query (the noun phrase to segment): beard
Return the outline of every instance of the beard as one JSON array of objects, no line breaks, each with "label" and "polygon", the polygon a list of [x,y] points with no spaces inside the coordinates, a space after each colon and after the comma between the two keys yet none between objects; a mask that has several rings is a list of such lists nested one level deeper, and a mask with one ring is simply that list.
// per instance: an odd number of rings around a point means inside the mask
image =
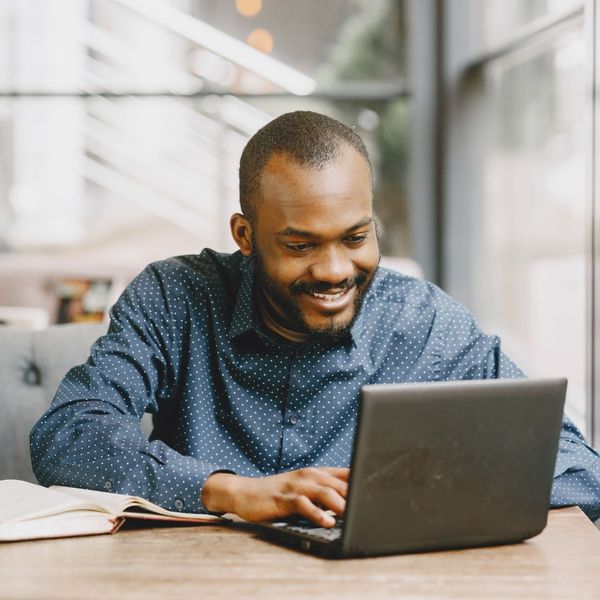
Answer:
[{"label": "beard", "polygon": [[[363,304],[365,295],[373,281],[377,268],[372,271],[359,270],[351,277],[335,285],[336,290],[348,289],[356,286],[356,291],[353,303],[353,315],[348,321],[340,323],[335,322],[335,313],[332,313],[328,324],[320,327],[311,326],[306,320],[299,305],[298,297],[303,293],[324,293],[333,287],[331,283],[325,282],[316,282],[312,283],[296,282],[285,288],[279,285],[269,277],[265,269],[262,256],[254,241],[252,257],[254,262],[255,286],[255,293],[261,297],[268,307],[270,301],[285,316],[286,322],[281,324],[294,331],[309,336],[310,341],[328,344],[347,339]],[[277,321],[281,321],[281,317],[275,313],[271,315]]]}]

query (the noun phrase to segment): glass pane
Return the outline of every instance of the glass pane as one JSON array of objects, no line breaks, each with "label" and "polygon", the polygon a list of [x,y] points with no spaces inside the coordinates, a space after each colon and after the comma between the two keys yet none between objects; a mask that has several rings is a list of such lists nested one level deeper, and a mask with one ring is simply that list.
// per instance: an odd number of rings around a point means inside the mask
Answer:
[{"label": "glass pane", "polygon": [[511,57],[490,64],[486,71],[486,105],[484,109],[486,128],[482,133],[481,205],[473,263],[476,298],[475,310],[488,330],[502,333],[508,351],[529,374],[564,375],[569,377],[568,412],[584,429],[586,365],[586,264],[587,234],[585,222],[586,208],[586,141],[590,131],[585,126],[590,110],[586,90],[582,31],[576,31],[551,48],[521,62]]},{"label": "glass pane", "polygon": [[[317,110],[337,118],[356,129],[369,146],[375,172],[377,213],[384,226],[383,253],[406,257],[409,246],[405,196],[406,163],[407,106],[405,101],[349,102],[289,97],[241,99],[230,96],[208,96],[186,99],[169,97],[9,98],[0,101],[0,131],[5,142],[0,148],[0,205],[6,214],[0,234],[6,252],[0,252],[0,274],[9,263],[24,272],[31,268],[59,271],[76,278],[107,277],[116,271],[120,279],[132,276],[149,262],[177,254],[198,253],[204,246],[227,252],[235,249],[229,231],[229,216],[238,210],[238,163],[245,142],[259,127],[283,112],[302,109]],[[0,290],[0,305],[19,305],[19,286],[3,285]]]},{"label": "glass pane", "polygon": [[578,7],[583,7],[583,0],[470,0],[469,12],[471,36],[474,48],[479,51],[488,49],[508,41],[513,37],[518,30],[543,17],[550,17]]},{"label": "glass pane", "polygon": [[363,79],[388,81],[399,78],[403,72],[404,48],[402,0],[330,0],[326,2],[285,0],[270,1],[250,0],[14,0],[0,0],[0,90],[15,91],[161,92],[192,93],[214,90],[256,94],[279,92],[310,94],[318,84],[330,85],[341,80]]}]

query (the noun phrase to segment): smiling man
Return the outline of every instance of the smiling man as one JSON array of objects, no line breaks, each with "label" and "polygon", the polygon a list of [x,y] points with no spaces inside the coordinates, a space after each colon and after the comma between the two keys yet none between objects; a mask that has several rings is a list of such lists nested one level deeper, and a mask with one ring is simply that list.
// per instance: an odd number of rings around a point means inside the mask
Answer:
[{"label": "smiling man", "polygon": [[[236,213],[231,220],[232,234],[243,255],[254,257],[256,280],[261,291],[259,307],[265,323],[284,336],[302,342],[310,337],[339,338],[347,334],[378,266],[379,254],[372,211],[372,176],[366,153],[360,145],[339,144],[336,148],[324,148],[321,156],[303,159],[280,150],[263,159],[264,164],[254,164],[260,154],[254,147],[261,142],[260,136],[249,143],[242,158],[242,171],[262,172],[255,189],[244,189],[242,207],[245,216]],[[250,165],[243,163],[246,156]]]},{"label": "smiling man", "polygon": [[[48,412],[38,421],[31,434],[32,463],[40,482],[137,494],[169,509],[190,512],[234,512],[249,520],[266,520],[298,513],[326,527],[335,523],[328,510],[343,514],[359,392],[363,384],[516,377],[523,373],[501,352],[499,338],[483,334],[470,313],[432,284],[379,268],[379,252],[372,206],[372,171],[363,141],[349,128],[330,118],[313,112],[293,112],[277,118],[255,134],[243,151],[240,166],[240,213],[231,217],[231,231],[240,251],[230,255],[204,250],[200,255],[179,257],[152,264],[132,282],[112,309],[109,331],[93,345],[88,363],[73,368],[63,380]],[[600,458],[565,417],[552,497],[553,506],[579,504],[591,518],[600,516]],[[154,414],[154,431],[147,441],[138,426],[145,411]]]}]

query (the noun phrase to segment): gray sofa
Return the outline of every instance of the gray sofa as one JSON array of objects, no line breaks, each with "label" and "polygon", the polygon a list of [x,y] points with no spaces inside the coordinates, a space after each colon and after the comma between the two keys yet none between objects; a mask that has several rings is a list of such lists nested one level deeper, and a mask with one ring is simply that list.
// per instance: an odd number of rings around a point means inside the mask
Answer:
[{"label": "gray sofa", "polygon": [[52,326],[44,330],[28,330],[11,327],[0,327],[0,479],[14,478],[35,482],[29,455],[29,433],[34,423],[47,409],[64,374],[73,366],[85,361],[92,342],[106,331],[106,324],[72,324]]}]

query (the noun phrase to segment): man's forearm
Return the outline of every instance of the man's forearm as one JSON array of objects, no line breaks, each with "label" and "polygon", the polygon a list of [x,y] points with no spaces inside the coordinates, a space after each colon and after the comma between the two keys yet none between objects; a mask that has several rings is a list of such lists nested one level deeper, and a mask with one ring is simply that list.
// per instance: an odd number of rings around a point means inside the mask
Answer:
[{"label": "man's forearm", "polygon": [[[77,402],[54,403],[52,410],[35,425],[30,436],[32,466],[37,479],[45,486],[54,484],[138,495],[167,509],[182,512],[204,512],[198,492],[209,475],[219,469],[219,465],[206,464],[193,457],[182,455],[158,440],[150,442],[144,436],[135,417],[122,415],[110,402],[81,400]],[[121,441],[127,439],[127,446]]]}]

